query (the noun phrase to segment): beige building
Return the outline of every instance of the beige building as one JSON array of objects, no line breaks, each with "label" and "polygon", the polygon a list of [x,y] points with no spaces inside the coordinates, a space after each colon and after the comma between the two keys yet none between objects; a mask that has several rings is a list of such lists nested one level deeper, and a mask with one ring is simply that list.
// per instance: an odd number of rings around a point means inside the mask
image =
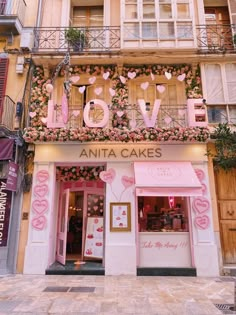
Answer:
[{"label": "beige building", "polygon": [[[225,122],[235,123],[236,86],[235,82],[236,62],[235,37],[236,9],[233,1],[187,0],[98,0],[53,0],[29,1],[0,1],[0,27],[4,27],[4,42],[0,42],[3,59],[9,60],[6,94],[10,96],[15,103],[22,102],[24,108],[18,128],[26,127],[23,137],[27,145],[23,176],[29,185],[24,189],[21,211],[17,218],[20,226],[17,261],[15,265],[17,272],[45,274],[59,273],[104,274],[160,275],[167,274],[213,276],[223,273],[225,267],[235,263],[233,230],[234,214],[226,215],[235,202],[235,193],[217,195],[212,164],[205,155],[214,125]],[[15,34],[6,26],[14,15]],[[13,4],[19,9],[13,14]],[[223,206],[218,208],[218,199]]]}]

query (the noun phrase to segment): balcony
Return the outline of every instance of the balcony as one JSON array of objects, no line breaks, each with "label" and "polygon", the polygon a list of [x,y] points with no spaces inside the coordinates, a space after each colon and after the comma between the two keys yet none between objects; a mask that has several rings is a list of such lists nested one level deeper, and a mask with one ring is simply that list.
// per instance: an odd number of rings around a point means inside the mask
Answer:
[{"label": "balcony", "polygon": [[14,130],[15,132],[15,110],[16,106],[14,101],[8,96],[4,96],[1,100],[0,98],[0,133],[1,137],[3,134],[6,136],[10,135]]},{"label": "balcony", "polygon": [[200,25],[196,27],[197,33],[197,45],[199,49],[199,52],[210,53],[225,53],[236,52],[236,24],[231,25]]},{"label": "balcony", "polygon": [[4,0],[0,0],[0,30],[1,36],[7,36],[12,35],[10,34],[16,35],[20,34],[24,25],[24,17],[26,9],[26,4],[24,0],[14,0],[10,1]]},{"label": "balcony", "polygon": [[81,31],[85,39],[83,43],[79,43],[71,41],[69,44],[65,37],[65,36],[68,29],[58,27],[54,28],[34,28],[34,47],[32,50],[33,52],[48,53],[64,53],[69,50],[72,53],[98,53],[100,52],[105,53],[109,53],[113,51],[118,51],[121,49],[120,36],[120,27],[103,27],[77,28],[76,29]]}]

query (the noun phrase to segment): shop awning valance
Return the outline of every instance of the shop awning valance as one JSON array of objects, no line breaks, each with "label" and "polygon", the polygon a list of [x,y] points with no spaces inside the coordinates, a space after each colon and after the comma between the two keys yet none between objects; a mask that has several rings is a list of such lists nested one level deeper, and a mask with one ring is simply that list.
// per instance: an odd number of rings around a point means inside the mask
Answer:
[{"label": "shop awning valance", "polygon": [[0,160],[5,160],[12,159],[13,155],[14,141],[14,139],[10,139],[2,138],[0,140]]},{"label": "shop awning valance", "polygon": [[197,196],[202,195],[202,187],[200,182],[197,177],[193,168],[191,162],[134,162],[135,183],[136,187],[136,195],[141,196]]}]

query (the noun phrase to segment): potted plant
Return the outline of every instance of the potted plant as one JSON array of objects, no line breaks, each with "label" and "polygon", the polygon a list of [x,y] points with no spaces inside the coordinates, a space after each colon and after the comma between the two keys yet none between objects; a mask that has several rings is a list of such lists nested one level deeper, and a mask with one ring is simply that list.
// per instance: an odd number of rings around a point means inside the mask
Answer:
[{"label": "potted plant", "polygon": [[65,39],[70,47],[73,47],[73,50],[76,51],[82,51],[85,45],[85,42],[86,40],[84,31],[77,28],[69,27],[71,28],[66,29],[65,32]]}]

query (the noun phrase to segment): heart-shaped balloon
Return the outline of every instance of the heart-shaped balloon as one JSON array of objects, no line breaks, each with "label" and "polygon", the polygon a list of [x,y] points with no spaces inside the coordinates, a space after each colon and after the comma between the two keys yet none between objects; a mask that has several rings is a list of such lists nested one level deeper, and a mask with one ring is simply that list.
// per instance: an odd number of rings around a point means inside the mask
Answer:
[{"label": "heart-shaped balloon", "polygon": [[46,90],[49,94],[50,93],[53,91],[53,85],[49,83],[46,85]]},{"label": "heart-shaped balloon", "polygon": [[195,199],[194,197],[193,204],[193,209],[196,213],[201,214],[202,214],[209,211],[210,207],[210,203],[209,203],[208,199],[207,199],[204,197],[196,197]]},{"label": "heart-shaped balloon", "polygon": [[121,181],[124,187],[127,188],[133,185],[134,183],[134,179],[133,177],[123,176],[121,177]]},{"label": "heart-shaped balloon", "polygon": [[39,216],[38,216],[32,219],[31,223],[33,228],[39,231],[43,230],[45,228],[46,224],[46,217],[43,215]]},{"label": "heart-shaped balloon", "polygon": [[159,93],[161,93],[165,92],[165,88],[166,90],[165,86],[161,85],[157,85],[157,87],[156,88]]},{"label": "heart-shaped balloon", "polygon": [[42,183],[48,180],[49,176],[49,175],[48,171],[44,170],[41,170],[37,172],[36,177],[39,182]]},{"label": "heart-shaped balloon", "polygon": [[48,201],[46,199],[40,200],[37,199],[33,201],[32,205],[33,211],[39,215],[41,215],[47,211],[48,209]]},{"label": "heart-shaped balloon", "polygon": [[110,72],[107,72],[103,74],[104,81],[105,80],[107,80],[109,78]]},{"label": "heart-shaped balloon", "polygon": [[121,117],[125,114],[124,113],[123,111],[118,111],[115,113],[119,116],[117,117]]},{"label": "heart-shaped balloon", "polygon": [[195,217],[194,221],[195,225],[196,228],[199,229],[204,230],[208,228],[210,224],[210,220],[208,216],[206,215],[202,215],[204,216],[199,216]]},{"label": "heart-shaped balloon", "polygon": [[96,80],[96,78],[94,75],[92,78],[91,76],[88,80],[90,84],[94,84]]},{"label": "heart-shaped balloon", "polygon": [[70,79],[71,82],[74,83],[75,83],[80,80],[80,76],[71,76]]},{"label": "heart-shaped balloon", "polygon": [[119,77],[121,82],[124,84],[126,83],[126,78],[122,76]]},{"label": "heart-shaped balloon", "polygon": [[144,90],[146,90],[148,88],[149,84],[149,82],[144,82],[141,84],[141,88]]},{"label": "heart-shaped balloon", "polygon": [[79,93],[83,94],[86,88],[85,86],[80,86],[82,87],[79,87],[78,91],[79,89]]},{"label": "heart-shaped balloon", "polygon": [[177,77],[177,78],[179,81],[183,81],[185,79],[186,75],[185,73],[182,74]]},{"label": "heart-shaped balloon", "polygon": [[34,118],[36,116],[36,112],[29,112],[29,116],[32,118]]},{"label": "heart-shaped balloon", "polygon": [[72,113],[72,115],[76,117],[80,115],[80,110],[73,110]]},{"label": "heart-shaped balloon", "polygon": [[165,75],[168,80],[170,80],[172,76],[172,74],[168,72],[165,72]]},{"label": "heart-shaped balloon", "polygon": [[34,186],[34,193],[36,196],[41,198],[46,196],[48,192],[48,185],[44,184],[42,185],[38,185]]},{"label": "heart-shaped balloon", "polygon": [[97,87],[99,88],[95,88],[94,91],[97,96],[101,94],[103,90],[103,88],[101,87]]},{"label": "heart-shaped balloon", "polygon": [[41,120],[45,125],[47,122],[47,118],[46,117],[42,117]]},{"label": "heart-shaped balloon", "polygon": [[104,171],[100,172],[99,176],[101,180],[107,183],[111,184],[115,178],[116,174],[115,170],[112,168],[110,169],[109,169],[106,171]]},{"label": "heart-shaped balloon", "polygon": [[133,79],[136,77],[136,72],[128,72],[128,78]]},{"label": "heart-shaped balloon", "polygon": [[116,92],[114,89],[110,88],[109,87],[109,92],[112,97],[115,96]]}]

